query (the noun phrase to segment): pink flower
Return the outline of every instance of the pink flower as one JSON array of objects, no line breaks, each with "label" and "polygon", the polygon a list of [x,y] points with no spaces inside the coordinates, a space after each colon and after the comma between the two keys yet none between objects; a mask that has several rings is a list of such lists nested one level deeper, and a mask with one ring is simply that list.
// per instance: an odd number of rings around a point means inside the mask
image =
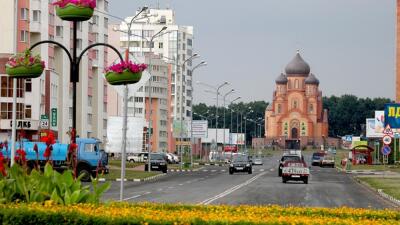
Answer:
[{"label": "pink flower", "polygon": [[128,70],[134,73],[136,73],[144,71],[147,67],[147,65],[145,64],[136,64],[131,61],[125,62],[127,61],[124,61],[117,64],[114,64],[106,68],[105,71],[106,73],[113,72],[117,73],[121,73],[125,70]]},{"label": "pink flower", "polygon": [[45,68],[45,64],[41,59],[39,55],[33,56],[30,50],[27,50],[23,53],[19,53],[16,55],[11,57],[6,64],[6,67],[10,68],[14,68],[20,66],[25,66],[27,67],[32,66],[38,64],[42,65],[43,68]]},{"label": "pink flower", "polygon": [[96,0],[59,0],[51,4],[56,5],[62,8],[66,6],[67,4],[71,4],[83,7],[88,7],[94,9],[96,6]]}]

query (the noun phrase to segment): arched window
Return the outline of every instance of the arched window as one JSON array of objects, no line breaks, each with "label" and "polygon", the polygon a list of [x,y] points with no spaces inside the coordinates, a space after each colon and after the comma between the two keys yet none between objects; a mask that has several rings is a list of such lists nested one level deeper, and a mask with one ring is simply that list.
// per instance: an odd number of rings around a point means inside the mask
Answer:
[{"label": "arched window", "polygon": [[314,109],[313,104],[310,104],[309,107],[309,112],[312,113],[313,113]]},{"label": "arched window", "polygon": [[295,89],[298,89],[299,87],[299,80],[297,78],[295,81]]},{"label": "arched window", "polygon": [[281,113],[281,104],[278,104],[277,111],[278,114]]}]

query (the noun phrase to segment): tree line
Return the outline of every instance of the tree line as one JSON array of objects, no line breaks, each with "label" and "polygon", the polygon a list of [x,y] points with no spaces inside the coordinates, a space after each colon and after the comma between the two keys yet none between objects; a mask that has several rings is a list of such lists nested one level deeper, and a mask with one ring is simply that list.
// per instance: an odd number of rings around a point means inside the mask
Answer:
[{"label": "tree line", "polygon": [[[365,124],[366,118],[373,118],[375,110],[384,110],[384,104],[394,102],[388,98],[359,98],[353,95],[343,95],[339,97],[337,96],[323,97],[323,108],[328,109],[329,137],[339,137],[350,134],[355,135],[363,135],[365,132]],[[269,103],[264,101],[253,101],[248,103],[242,102],[229,104],[224,111],[224,107],[218,107],[218,128],[223,128],[225,117],[225,128],[232,129],[233,132],[246,133],[247,141],[250,142],[252,137],[264,137],[264,124],[265,110]],[[203,103],[201,103],[193,106],[193,120],[208,120],[208,124],[209,128],[216,128],[216,106],[209,106]],[[261,124],[261,133],[260,131]]]}]

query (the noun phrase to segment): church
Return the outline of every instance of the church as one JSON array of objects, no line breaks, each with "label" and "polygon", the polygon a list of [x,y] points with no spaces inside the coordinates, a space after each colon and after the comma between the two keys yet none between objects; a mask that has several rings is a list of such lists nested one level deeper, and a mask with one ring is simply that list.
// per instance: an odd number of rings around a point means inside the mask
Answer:
[{"label": "church", "polygon": [[326,143],[328,136],[328,111],[323,108],[322,97],[322,93],[319,89],[319,81],[315,75],[311,73],[309,64],[305,62],[298,51],[294,57],[285,68],[285,73],[281,73],[276,79],[276,85],[274,90],[272,103],[266,108],[265,115],[265,131],[266,143],[269,145],[278,145],[283,148],[292,149],[299,149],[308,146],[318,147]]}]

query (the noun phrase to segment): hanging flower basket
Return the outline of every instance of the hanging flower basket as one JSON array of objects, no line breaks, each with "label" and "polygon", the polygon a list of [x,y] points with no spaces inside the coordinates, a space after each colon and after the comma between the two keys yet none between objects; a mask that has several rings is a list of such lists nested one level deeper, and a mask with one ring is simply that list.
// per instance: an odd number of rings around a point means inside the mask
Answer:
[{"label": "hanging flower basket", "polygon": [[54,1],[53,5],[56,5],[56,13],[62,20],[73,21],[85,21],[90,19],[93,15],[94,9],[96,6],[96,0],[59,0],[55,2]]},{"label": "hanging flower basket", "polygon": [[143,64],[135,64],[130,61],[126,62],[122,62],[117,64],[115,64],[105,69],[105,73],[106,71],[105,77],[108,83],[112,85],[116,85],[133,84],[139,82],[141,78],[142,74],[142,73],[147,67],[147,65]]},{"label": "hanging flower basket", "polygon": [[6,72],[10,77],[17,78],[35,78],[40,77],[45,67],[45,62],[41,60],[40,56],[39,55],[33,56],[32,55],[30,50],[26,50],[23,54],[18,54],[15,56],[11,57],[7,63],[6,64]]}]

